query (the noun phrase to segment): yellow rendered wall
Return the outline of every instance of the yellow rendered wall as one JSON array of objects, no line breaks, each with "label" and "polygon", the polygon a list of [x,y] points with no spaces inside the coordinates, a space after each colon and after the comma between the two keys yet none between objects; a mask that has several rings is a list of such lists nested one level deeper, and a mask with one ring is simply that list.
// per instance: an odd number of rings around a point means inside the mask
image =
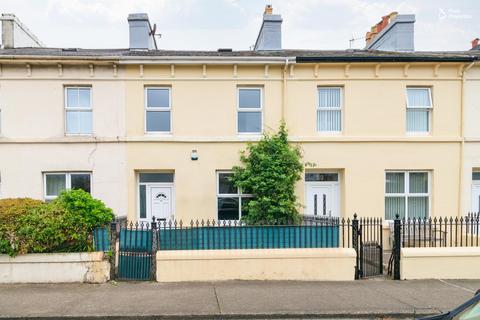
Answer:
[{"label": "yellow rendered wall", "polygon": [[463,173],[462,194],[462,211],[467,212],[472,211],[472,171],[480,171],[480,65],[477,63],[476,65],[467,71],[464,90],[465,92],[464,98],[465,114],[465,138],[464,161]]},{"label": "yellow rendered wall", "polygon": [[401,279],[407,280],[420,279],[480,279],[480,247],[452,247],[448,248],[402,248],[400,263]]},{"label": "yellow rendered wall", "polygon": [[[169,66],[156,67],[145,65],[141,77],[137,66],[126,66],[126,90],[127,148],[126,173],[128,180],[128,216],[133,219],[138,215],[137,183],[136,179],[138,171],[160,171],[167,170],[175,172],[175,217],[182,220],[199,219],[216,219],[216,171],[229,169],[239,163],[239,151],[245,149],[247,140],[255,141],[259,137],[236,134],[236,87],[246,85],[258,85],[264,87],[264,129],[277,128],[282,116],[282,97],[286,96],[284,117],[293,143],[299,143],[304,156],[303,162],[315,163],[306,169],[340,172],[341,211],[343,216],[351,216],[356,212],[359,216],[384,217],[385,170],[427,170],[431,172],[431,214],[437,216],[457,216],[459,204],[460,128],[461,83],[457,65],[443,65],[434,76],[434,65],[411,65],[406,76],[404,64],[385,64],[375,73],[375,65],[352,65],[346,77],[344,64],[332,65],[320,65],[315,78],[313,65],[297,65],[286,73],[287,81],[284,89],[280,67],[270,66],[267,78],[263,66],[238,66],[236,78],[232,74],[232,66],[208,66],[204,77],[201,66],[175,66],[173,77]],[[164,85],[172,88],[172,134],[144,134],[144,88],[149,85]],[[406,86],[428,86],[433,89],[432,133],[425,136],[412,136],[405,133]],[[317,86],[344,86],[343,132],[337,135],[323,135],[316,132],[316,112]],[[304,202],[305,192],[304,181],[297,184],[297,193],[300,203]],[[191,150],[198,150],[199,161],[190,160]]]},{"label": "yellow rendered wall", "polygon": [[354,280],[355,254],[354,249],[332,249],[276,249],[272,250],[262,249],[234,250],[171,251],[158,251],[156,257],[157,281],[162,282],[197,281],[253,280],[289,280],[312,281],[343,281]]}]

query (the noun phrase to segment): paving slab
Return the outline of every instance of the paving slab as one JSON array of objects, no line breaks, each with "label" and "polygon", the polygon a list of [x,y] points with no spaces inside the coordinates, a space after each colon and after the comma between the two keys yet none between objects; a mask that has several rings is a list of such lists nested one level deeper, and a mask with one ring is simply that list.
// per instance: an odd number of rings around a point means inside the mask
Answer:
[{"label": "paving slab", "polygon": [[334,318],[338,317],[365,318],[385,317],[406,318],[416,315],[432,314],[450,310],[472,297],[474,292],[480,287],[480,280],[441,280],[397,281],[381,279],[371,279],[348,282],[255,281],[236,281],[205,283],[179,283],[163,284],[151,282],[112,282],[100,285],[82,284],[0,285],[0,318],[32,318],[43,319],[52,318],[91,319],[98,318],[123,319],[206,318],[210,319],[239,318],[283,318],[287,317],[300,318]]}]

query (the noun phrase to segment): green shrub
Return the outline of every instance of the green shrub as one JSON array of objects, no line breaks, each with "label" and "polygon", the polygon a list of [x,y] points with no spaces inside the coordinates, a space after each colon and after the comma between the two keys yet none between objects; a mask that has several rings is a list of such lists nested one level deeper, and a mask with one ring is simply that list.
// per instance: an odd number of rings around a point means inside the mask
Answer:
[{"label": "green shrub", "polygon": [[106,226],[113,218],[113,212],[99,200],[92,198],[90,194],[82,190],[71,190],[62,192],[56,200],[48,203],[31,199],[10,199],[0,200],[0,253],[5,253],[13,256],[17,254],[53,252],[70,252],[93,251],[92,232],[97,227]]},{"label": "green shrub", "polygon": [[30,211],[43,205],[43,201],[26,198],[8,198],[0,200],[0,253],[5,253],[11,255],[15,254],[18,250],[20,246],[20,240],[18,237],[17,232],[18,221],[20,217],[27,215]]},{"label": "green shrub", "polygon": [[295,194],[295,185],[300,179],[303,171],[302,156],[298,146],[289,144],[287,131],[283,122],[278,132],[270,135],[265,134],[259,142],[249,143],[247,147],[247,152],[243,151],[240,156],[241,166],[233,167],[233,173],[232,181],[235,185],[253,196],[246,207],[246,215],[241,218],[249,224],[267,223],[274,224],[289,221],[297,221],[299,218],[297,198]]}]

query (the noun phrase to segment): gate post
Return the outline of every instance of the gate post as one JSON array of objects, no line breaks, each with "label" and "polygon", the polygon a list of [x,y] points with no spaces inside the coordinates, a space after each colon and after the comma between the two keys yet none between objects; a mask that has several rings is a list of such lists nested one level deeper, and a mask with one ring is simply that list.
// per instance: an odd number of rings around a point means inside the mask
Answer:
[{"label": "gate post", "polygon": [[352,221],[352,246],[356,253],[355,280],[356,278],[356,280],[360,278],[360,269],[359,271],[360,263],[358,238],[359,232],[359,222],[357,218],[357,214],[355,212],[354,214],[354,218]]},{"label": "gate post", "polygon": [[379,230],[379,234],[380,238],[379,243],[380,253],[379,262],[380,260],[379,267],[379,274],[382,275],[383,273],[383,221],[381,217],[379,220],[379,227],[378,225]]},{"label": "gate post", "polygon": [[394,222],[394,240],[393,244],[394,248],[393,247],[394,263],[394,269],[393,276],[394,280],[400,280],[400,263],[401,241],[401,221],[398,214],[397,213]]},{"label": "gate post", "polygon": [[110,266],[110,280],[114,280],[116,278],[117,270],[116,260],[117,254],[117,223],[116,221],[112,221],[110,225],[110,230],[109,234],[110,238],[110,254],[109,258]]},{"label": "gate post", "polygon": [[151,237],[152,241],[151,248],[152,252],[151,253],[151,264],[150,275],[150,279],[156,281],[156,261],[157,243],[157,239],[158,235],[157,230],[157,223],[155,217],[155,216],[152,217],[151,228]]}]

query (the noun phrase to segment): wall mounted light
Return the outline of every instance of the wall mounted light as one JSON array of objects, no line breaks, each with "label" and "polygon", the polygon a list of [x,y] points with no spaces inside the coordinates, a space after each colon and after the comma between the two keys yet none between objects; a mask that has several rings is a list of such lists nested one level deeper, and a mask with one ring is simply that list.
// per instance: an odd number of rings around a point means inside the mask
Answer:
[{"label": "wall mounted light", "polygon": [[192,150],[191,153],[191,160],[193,161],[197,161],[198,159],[198,154],[197,150]]}]

